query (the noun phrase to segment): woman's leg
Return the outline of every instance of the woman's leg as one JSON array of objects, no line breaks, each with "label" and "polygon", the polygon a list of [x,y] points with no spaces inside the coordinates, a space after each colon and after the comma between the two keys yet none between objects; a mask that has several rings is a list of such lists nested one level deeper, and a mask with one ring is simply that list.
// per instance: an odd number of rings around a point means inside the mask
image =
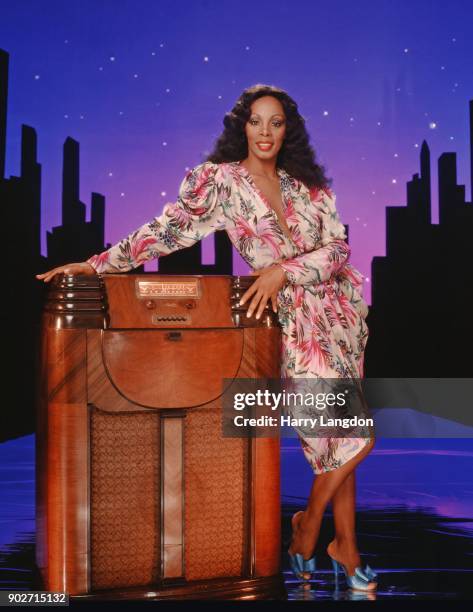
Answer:
[{"label": "woman's leg", "polygon": [[[316,476],[313,483],[306,510],[299,515],[289,550],[290,554],[301,553],[306,560],[312,556],[317,541],[324,512],[328,503],[332,499],[339,488],[356,467],[369,453],[375,444],[372,438],[362,450],[340,467]],[[347,522],[344,527],[354,530],[354,526]],[[348,566],[347,571],[355,569]],[[341,558],[336,560],[345,561]]]},{"label": "woman's leg", "polygon": [[361,560],[358,549],[355,528],[356,485],[356,470],[353,470],[347,477],[337,490],[332,499],[332,505],[335,528],[335,537],[330,543],[327,548],[328,554],[335,559],[345,565],[351,576],[356,567],[361,565]]}]

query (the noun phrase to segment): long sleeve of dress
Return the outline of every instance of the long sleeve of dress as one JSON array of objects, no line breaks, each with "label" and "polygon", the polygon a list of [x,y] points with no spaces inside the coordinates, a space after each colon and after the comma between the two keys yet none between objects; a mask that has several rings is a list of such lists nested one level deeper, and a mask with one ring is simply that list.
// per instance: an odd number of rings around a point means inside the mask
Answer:
[{"label": "long sleeve of dress", "polygon": [[165,204],[162,214],[154,218],[102,253],[93,255],[86,261],[99,273],[114,273],[125,272],[137,267],[150,259],[159,257],[190,246],[215,231],[225,229],[226,221],[222,201],[222,193],[225,188],[218,165],[211,162],[202,162],[187,173],[180,185],[177,201]]},{"label": "long sleeve of dress", "polygon": [[336,196],[332,191],[325,192],[322,200],[317,202],[321,217],[321,237],[320,246],[313,250],[283,261],[279,264],[285,270],[287,279],[290,284],[301,285],[309,285],[321,283],[329,280],[341,270],[348,261],[351,251],[346,239],[345,227],[341,222],[335,204]]}]

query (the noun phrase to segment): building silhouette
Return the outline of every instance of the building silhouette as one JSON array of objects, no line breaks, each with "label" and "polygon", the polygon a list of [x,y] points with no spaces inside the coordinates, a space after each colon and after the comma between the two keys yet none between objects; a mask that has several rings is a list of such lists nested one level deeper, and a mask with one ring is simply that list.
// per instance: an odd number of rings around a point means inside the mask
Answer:
[{"label": "building silhouette", "polygon": [[[439,155],[438,167],[439,224],[431,224],[431,194],[430,153],[427,143],[423,141],[420,153],[420,169],[407,184],[407,205],[402,207],[390,206],[386,207],[386,256],[374,256],[372,263],[372,302],[368,319],[370,334],[366,351],[366,376],[371,377],[470,377],[473,373],[470,345],[473,339],[473,325],[469,310],[473,301],[470,240],[473,233],[473,205],[465,200],[465,186],[457,184],[456,153],[448,152]],[[470,152],[473,152],[473,99],[469,104],[470,132]]]},{"label": "building silhouette", "polygon": [[173,252],[159,259],[159,274],[191,274],[214,275],[231,275],[233,270],[233,246],[226,232],[224,231],[216,231],[210,236],[214,239],[215,259],[215,264],[202,264],[202,242],[200,241],[188,248]]},{"label": "building silhouette", "polygon": [[[47,243],[48,265],[54,267],[70,262],[84,261],[93,254],[104,249],[105,197],[98,193],[92,193],[91,200],[91,220],[86,222],[86,205],[79,200],[79,184],[80,178],[79,167],[79,143],[71,138],[66,138],[63,149],[62,198],[62,222],[60,226],[53,227],[52,231],[47,233]],[[105,248],[112,246],[108,243]]]}]

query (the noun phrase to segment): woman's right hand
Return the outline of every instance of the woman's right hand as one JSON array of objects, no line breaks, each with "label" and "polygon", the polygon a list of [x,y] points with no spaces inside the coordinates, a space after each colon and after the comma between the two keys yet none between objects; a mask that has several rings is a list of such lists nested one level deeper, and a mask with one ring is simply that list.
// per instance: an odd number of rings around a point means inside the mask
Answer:
[{"label": "woman's right hand", "polygon": [[87,262],[81,262],[77,263],[72,263],[57,267],[44,273],[36,275],[36,278],[45,282],[49,282],[56,274],[66,273],[67,274],[86,275],[90,275],[97,274],[96,270]]}]

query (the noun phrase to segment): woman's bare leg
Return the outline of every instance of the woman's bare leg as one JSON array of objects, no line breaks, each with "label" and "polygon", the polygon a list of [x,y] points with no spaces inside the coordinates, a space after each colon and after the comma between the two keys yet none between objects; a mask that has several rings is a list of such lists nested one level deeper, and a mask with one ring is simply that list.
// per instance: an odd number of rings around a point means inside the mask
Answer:
[{"label": "woman's bare leg", "polygon": [[[301,553],[306,560],[312,556],[318,538],[321,522],[327,505],[333,498],[339,488],[352,473],[356,467],[369,453],[375,444],[373,439],[366,446],[351,459],[339,468],[317,475],[312,486],[306,510],[299,515],[299,519],[295,525],[295,529],[289,550],[290,554]],[[354,529],[354,525],[349,522],[342,524],[342,529]],[[352,576],[356,565],[352,567],[353,562],[351,559],[347,569]],[[338,558],[341,563],[346,559]]]},{"label": "woman's bare leg", "polygon": [[361,565],[361,558],[358,550],[355,526],[356,486],[356,470],[353,470],[347,477],[337,490],[332,499],[332,505],[335,528],[335,537],[326,548],[329,555],[346,566],[351,576],[356,567]]}]

